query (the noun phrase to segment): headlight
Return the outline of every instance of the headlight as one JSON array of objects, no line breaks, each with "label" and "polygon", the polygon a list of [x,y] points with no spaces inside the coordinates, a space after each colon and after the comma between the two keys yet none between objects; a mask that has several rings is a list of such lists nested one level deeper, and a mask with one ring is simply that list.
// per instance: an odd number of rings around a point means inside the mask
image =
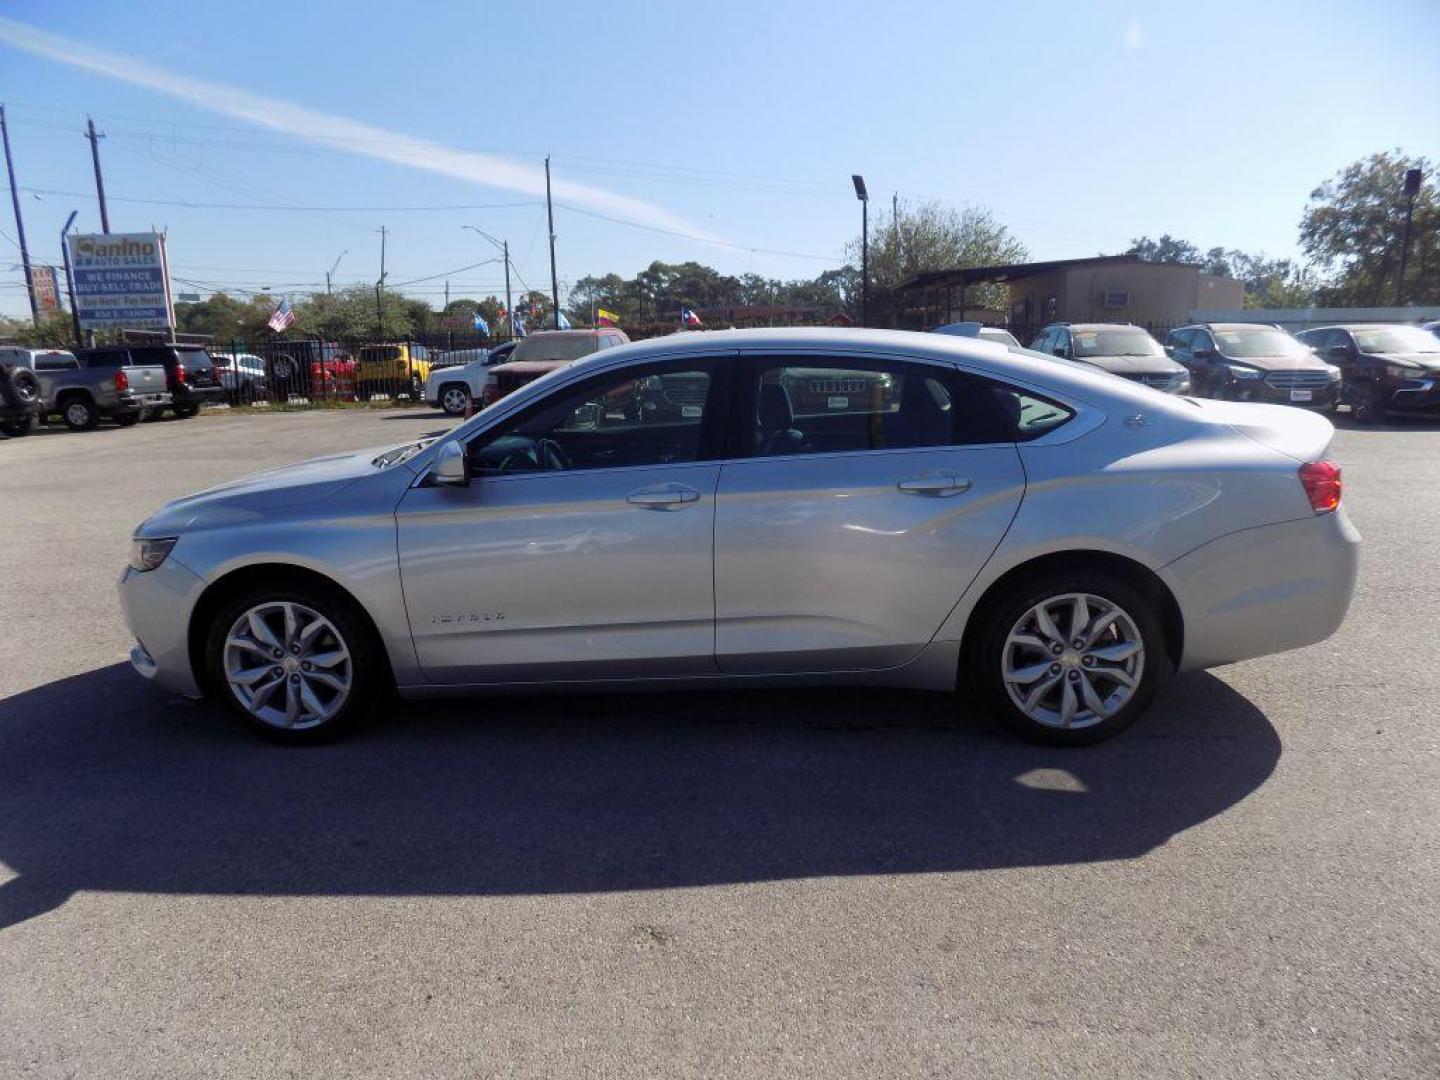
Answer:
[{"label": "headlight", "polygon": [[1188,393],[1192,388],[1191,379],[1187,376],[1179,376],[1177,381],[1172,385],[1173,392],[1180,394]]},{"label": "headlight", "polygon": [[1226,367],[1234,378],[1248,380],[1259,379],[1263,377],[1263,372],[1258,369],[1242,365],[1227,363]]},{"label": "headlight", "polygon": [[1421,378],[1425,373],[1424,369],[1415,367],[1396,365],[1384,367],[1385,376],[1392,378]]},{"label": "headlight", "polygon": [[150,571],[160,566],[176,543],[178,538],[133,538],[130,560],[131,569],[141,572]]},{"label": "headlight", "polygon": [[1327,365],[1327,376],[1331,382],[1339,382],[1342,378],[1342,371],[1339,367]]}]

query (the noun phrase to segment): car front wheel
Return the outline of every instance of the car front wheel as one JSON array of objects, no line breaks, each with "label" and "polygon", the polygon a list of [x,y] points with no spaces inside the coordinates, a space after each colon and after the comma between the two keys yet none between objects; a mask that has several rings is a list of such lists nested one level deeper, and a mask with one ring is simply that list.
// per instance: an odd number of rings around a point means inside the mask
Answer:
[{"label": "car front wheel", "polygon": [[230,708],[254,732],[281,743],[306,744],[328,741],[345,732],[374,709],[381,692],[384,664],[372,635],[351,603],[325,589],[294,588],[254,590],[236,598],[219,611],[209,627],[206,652],[208,673]]},{"label": "car front wheel", "polygon": [[450,384],[443,389],[440,396],[440,402],[444,412],[452,416],[462,416],[469,406],[471,396],[464,385]]},{"label": "car front wheel", "polygon": [[1170,670],[1162,624],[1152,602],[1122,578],[1105,572],[1078,569],[1043,575],[1024,582],[1006,599],[992,608],[981,638],[973,675],[992,712],[1011,730],[1032,741],[1069,746],[1097,743],[1123,731],[1144,712]]}]

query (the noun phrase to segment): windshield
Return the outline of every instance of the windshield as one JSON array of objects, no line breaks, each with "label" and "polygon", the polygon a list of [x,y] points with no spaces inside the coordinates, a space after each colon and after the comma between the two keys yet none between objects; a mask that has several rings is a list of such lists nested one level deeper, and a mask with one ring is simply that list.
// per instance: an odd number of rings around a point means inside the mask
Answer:
[{"label": "windshield", "polygon": [[509,356],[508,362],[547,360],[573,361],[598,351],[598,338],[590,335],[578,336],[562,336],[534,335],[521,342]]},{"label": "windshield", "polygon": [[1072,330],[1074,356],[1078,358],[1086,358],[1108,356],[1130,356],[1151,357],[1165,355],[1159,344],[1146,330],[1135,327],[1117,327],[1100,329]]},{"label": "windshield", "polygon": [[1440,353],[1440,339],[1430,333],[1416,327],[1357,328],[1351,332],[1359,348],[1367,353]]},{"label": "windshield", "polygon": [[1214,336],[1220,352],[1229,357],[1302,357],[1310,354],[1311,350],[1286,332],[1272,328],[1259,327],[1255,328],[1216,330]]},{"label": "windshield", "polygon": [[359,349],[359,358],[361,362],[384,362],[398,360],[401,356],[400,346],[372,346]]}]

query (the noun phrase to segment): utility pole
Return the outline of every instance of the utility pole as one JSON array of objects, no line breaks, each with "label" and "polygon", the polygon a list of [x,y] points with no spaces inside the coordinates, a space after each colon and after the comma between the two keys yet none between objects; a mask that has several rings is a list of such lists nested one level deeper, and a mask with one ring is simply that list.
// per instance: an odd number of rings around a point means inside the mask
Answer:
[{"label": "utility pole", "polygon": [[381,237],[380,274],[376,287],[378,337],[382,342],[384,338],[383,311],[383,301],[382,297],[384,284],[386,276],[385,264],[386,242],[386,229],[383,225],[379,230]]},{"label": "utility pole", "polygon": [[92,156],[99,208],[103,233],[109,234],[110,230],[106,200],[98,151],[98,141],[102,136],[96,133],[92,118],[87,116],[87,138],[91,144]]},{"label": "utility pole", "polygon": [[1419,167],[1406,170],[1403,190],[1407,200],[1402,236],[1401,250],[1394,299],[1395,306],[1401,306],[1403,302],[1403,289],[1407,266],[1414,202],[1421,186],[1422,175]]},{"label": "utility pole", "polygon": [[502,246],[505,274],[506,317],[509,322],[506,335],[508,339],[514,335],[514,314],[511,301],[510,264],[508,253],[508,239],[502,241]]},{"label": "utility pole", "polygon": [[554,308],[554,315],[555,327],[558,331],[560,325],[560,311],[558,297],[558,279],[556,270],[555,251],[555,234],[553,216],[553,206],[551,195],[550,159],[547,154],[545,161],[547,214],[549,227],[549,240],[550,262],[552,281],[552,300]]},{"label": "utility pole", "polygon": [[444,283],[444,299],[445,301],[443,310],[448,310],[450,302],[450,285],[447,278]]},{"label": "utility pole", "polygon": [[40,322],[39,310],[35,294],[32,271],[24,229],[19,198],[5,116],[4,106],[0,104],[0,134],[3,138],[4,151],[11,192],[17,231],[18,243],[20,248],[26,287],[32,313],[32,320],[38,326]]},{"label": "utility pole", "polygon": [[68,249],[67,235],[77,216],[79,211],[72,211],[61,231],[61,247],[71,311],[75,347],[81,347],[83,342],[81,329],[74,289],[73,272],[70,261]]}]

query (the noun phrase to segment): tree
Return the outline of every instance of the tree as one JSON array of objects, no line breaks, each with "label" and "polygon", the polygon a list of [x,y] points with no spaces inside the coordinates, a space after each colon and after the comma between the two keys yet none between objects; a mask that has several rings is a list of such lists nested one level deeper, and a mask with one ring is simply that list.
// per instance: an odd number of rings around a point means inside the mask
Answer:
[{"label": "tree", "polygon": [[0,318],[0,340],[28,347],[53,347],[68,349],[74,347],[72,319],[67,311],[58,310],[42,317],[37,326],[30,318],[20,319]]},{"label": "tree", "polygon": [[1410,253],[1402,296],[1412,304],[1440,304],[1440,200],[1430,163],[1423,157],[1409,158],[1399,149],[1352,162],[1314,190],[1300,222],[1300,243],[1306,253],[1327,276],[1321,289],[1322,303],[1335,306],[1380,306],[1392,303],[1399,264],[1405,198],[1402,190],[1406,169],[1421,168],[1424,181],[1414,203]]},{"label": "tree", "polygon": [[294,304],[296,320],[290,332],[303,336],[316,335],[329,339],[380,339],[382,326],[379,311],[383,311],[383,336],[386,341],[404,340],[424,327],[417,326],[417,319],[429,313],[428,304],[408,298],[391,290],[383,290],[379,295],[380,306],[377,311],[377,292],[373,286],[355,285],[333,294],[316,293]]},{"label": "tree", "polygon": [[1248,308],[1306,307],[1315,302],[1316,280],[1309,270],[1289,259],[1271,259],[1262,254],[1250,254],[1237,249],[1214,247],[1204,251],[1191,242],[1166,233],[1157,240],[1144,236],[1134,239],[1126,252],[1149,262],[1197,265],[1203,273],[1239,279],[1244,285],[1243,304]]},{"label": "tree", "polygon": [[239,300],[224,293],[216,293],[202,301],[194,303],[176,303],[175,308],[177,332],[208,336],[220,343],[235,340],[257,340],[266,333],[266,325],[278,300],[265,296],[257,296],[248,301]]},{"label": "tree", "polygon": [[[881,216],[871,234],[869,246],[869,270],[872,292],[884,292],[916,274],[949,269],[1016,263],[1028,258],[1027,249],[989,210],[971,207],[959,210],[936,201],[899,201],[897,215]],[[981,286],[969,292],[971,306],[1000,307],[1005,303],[1006,292],[1004,286]],[[862,259],[861,239],[857,237],[847,245],[847,257],[858,267]]]}]

